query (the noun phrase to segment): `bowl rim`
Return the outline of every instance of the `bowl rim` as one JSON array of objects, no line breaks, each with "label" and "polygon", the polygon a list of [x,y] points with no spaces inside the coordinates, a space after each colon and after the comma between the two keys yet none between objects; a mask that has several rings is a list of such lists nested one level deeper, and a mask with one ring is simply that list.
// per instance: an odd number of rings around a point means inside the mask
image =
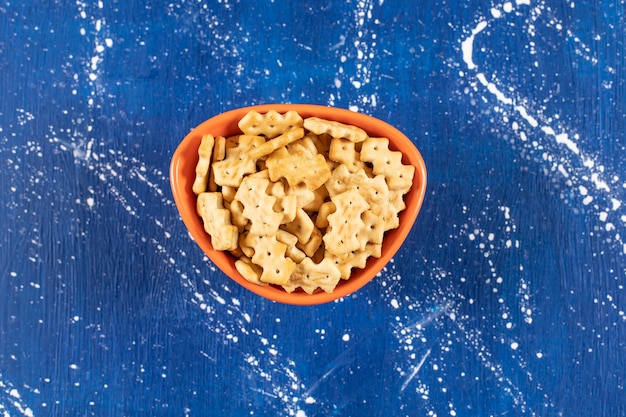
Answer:
[{"label": "bowl rim", "polygon": [[[192,238],[219,270],[240,285],[258,295],[280,303],[296,305],[316,305],[330,302],[351,294],[370,282],[396,254],[412,229],[425,197],[427,182],[427,171],[423,157],[412,141],[398,129],[383,120],[347,109],[316,104],[288,104],[283,103],[254,105],[232,109],[209,118],[192,129],[179,144],[173,153],[170,164],[170,184],[174,200],[184,224]],[[215,136],[227,136],[242,133],[238,130],[237,122],[248,112],[253,110],[262,113],[272,110],[282,113],[294,109],[304,118],[313,116],[355,125],[365,130],[370,136],[385,137],[389,139],[390,149],[403,151],[402,162],[412,164],[415,168],[414,183],[411,190],[404,196],[406,207],[399,215],[400,221],[399,227],[388,231],[385,236],[392,234],[394,239],[384,239],[381,258],[370,257],[364,269],[355,269],[350,279],[341,281],[334,291],[329,293],[319,290],[311,295],[300,291],[289,293],[279,287],[270,285],[262,286],[248,281],[239,274],[234,265],[235,258],[230,253],[213,250],[209,236],[204,230],[201,218],[196,213],[195,195],[191,190],[191,185],[195,177],[195,168],[198,158],[197,150],[203,134],[210,133]]]}]

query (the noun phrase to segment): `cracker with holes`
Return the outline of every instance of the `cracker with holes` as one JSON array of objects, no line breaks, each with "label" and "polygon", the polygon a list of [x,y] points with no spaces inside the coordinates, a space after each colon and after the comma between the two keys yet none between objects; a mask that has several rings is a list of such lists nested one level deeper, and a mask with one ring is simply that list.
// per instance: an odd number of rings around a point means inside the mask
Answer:
[{"label": "cracker with holes", "polygon": [[319,154],[312,156],[303,146],[295,145],[289,151],[285,148],[280,148],[275,151],[267,158],[266,163],[271,180],[274,181],[284,178],[291,188],[303,182],[309,190],[315,190],[324,184],[330,177],[331,173],[329,168],[323,155]]},{"label": "cracker with holes", "polygon": [[240,274],[248,281],[258,285],[265,286],[269,284],[261,280],[260,277],[261,277],[263,270],[261,267],[253,263],[251,259],[245,256],[241,256],[235,263],[235,267]]},{"label": "cracker with holes", "polygon": [[276,197],[271,196],[266,193],[269,183],[267,179],[248,176],[243,179],[233,199],[240,202],[243,206],[242,215],[250,221],[250,233],[266,236],[276,235],[279,227],[283,219],[283,214],[275,212],[273,208],[276,202]]},{"label": "cracker with holes", "polygon": [[264,136],[270,139],[277,137],[290,130],[296,128],[301,128],[303,125],[303,118],[295,111],[288,111],[283,114],[271,110],[264,114],[259,113],[255,111],[250,111],[238,122],[238,126],[244,134]]},{"label": "cracker with holes", "polygon": [[212,164],[215,183],[219,186],[224,186],[239,187],[244,176],[253,173],[257,171],[255,160],[250,157],[250,153],[254,148],[263,144],[265,140],[262,136],[244,135],[239,135],[236,142],[232,141],[226,143],[225,158]]},{"label": "cracker with holes", "polygon": [[355,189],[373,206],[380,206],[388,202],[390,193],[384,176],[380,175],[372,178],[366,175],[364,170],[359,170],[355,172],[350,172],[347,166],[343,164],[336,167],[333,171],[330,180],[325,184],[330,196],[335,195],[350,189]]},{"label": "cracker with holes", "polygon": [[341,256],[352,251],[358,250],[362,247],[362,243],[358,236],[358,232],[364,228],[364,224],[361,218],[362,213],[370,207],[366,200],[362,197],[359,191],[352,189],[330,198],[336,207],[336,211],[328,216],[328,226],[323,239],[327,251],[335,255]]},{"label": "cracker with holes", "polygon": [[[214,137],[214,143],[212,153],[212,159],[211,163],[223,160],[225,157],[226,142],[226,138],[222,136]],[[208,174],[208,191],[214,192],[218,191],[218,187],[215,181],[215,177],[213,169],[209,167]]]},{"label": "cracker with holes", "polygon": [[333,138],[330,144],[329,151],[329,157],[330,159],[346,166],[349,172],[353,173],[366,168],[366,164],[360,160],[360,154],[356,149],[356,144],[348,139],[340,138]]},{"label": "cracker with holes", "polygon": [[297,264],[293,260],[286,256],[287,245],[277,240],[275,235],[271,236],[254,235],[250,234],[249,237],[255,241],[250,245],[254,247],[254,254],[251,259],[252,262],[262,268],[262,272],[259,278],[261,282],[272,284],[281,285],[286,283],[289,279]]},{"label": "cracker with holes", "polygon": [[273,208],[275,212],[283,214],[283,218],[282,223],[289,223],[295,220],[296,214],[298,207],[298,199],[296,195],[291,194],[287,195],[284,184],[281,182],[269,182],[267,190],[268,194],[275,197],[276,201]]},{"label": "cracker with holes", "polygon": [[391,151],[388,146],[390,141],[386,138],[370,138],[366,139],[362,145],[361,152],[361,160],[371,163],[373,166],[372,172],[376,175],[384,175],[390,189],[395,189],[402,190],[405,194],[410,189],[412,185],[415,167],[411,165],[406,165],[402,164],[402,153],[398,151]]},{"label": "cracker with holes", "polygon": [[354,268],[365,268],[368,259],[371,257],[379,258],[381,255],[382,245],[378,244],[368,243],[363,250],[356,251],[352,252],[348,255],[338,256],[328,253],[325,254],[325,258],[333,262],[340,272],[341,278],[345,280],[349,279]]},{"label": "cracker with holes", "polygon": [[291,292],[298,288],[302,288],[306,293],[311,294],[319,287],[326,292],[332,292],[341,278],[341,273],[335,264],[329,259],[325,259],[316,264],[310,258],[306,258],[297,265],[289,280],[282,285],[286,291]]},{"label": "cracker with holes", "polygon": [[307,213],[301,208],[296,210],[296,215],[293,221],[284,225],[282,229],[287,231],[292,234],[296,236],[301,244],[304,244],[308,242],[315,228],[314,223]]}]

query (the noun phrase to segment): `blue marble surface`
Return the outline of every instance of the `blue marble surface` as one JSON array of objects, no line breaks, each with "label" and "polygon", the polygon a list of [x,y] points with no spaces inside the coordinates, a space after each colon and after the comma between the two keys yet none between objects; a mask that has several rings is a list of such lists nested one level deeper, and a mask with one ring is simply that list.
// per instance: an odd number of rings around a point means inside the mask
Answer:
[{"label": "blue marble surface", "polygon": [[[626,416],[626,113],[625,4],[611,0],[581,1],[298,1],[44,1],[0,1],[0,411],[1,416],[329,416]],[[168,179],[169,158],[184,135],[207,118],[235,107],[272,102],[315,103],[353,109],[386,120],[407,134],[422,152],[430,173],[425,205],[407,242],[381,274],[362,290],[337,302],[314,307],[295,307],[269,302],[235,285],[209,262],[188,235],[174,205]]]}]

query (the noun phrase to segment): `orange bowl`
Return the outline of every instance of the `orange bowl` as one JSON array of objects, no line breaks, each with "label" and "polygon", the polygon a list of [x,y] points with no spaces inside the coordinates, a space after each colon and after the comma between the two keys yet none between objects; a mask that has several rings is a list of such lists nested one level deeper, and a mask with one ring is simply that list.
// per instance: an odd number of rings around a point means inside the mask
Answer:
[{"label": "orange bowl", "polygon": [[[170,181],[174,199],[183,221],[195,241],[214,264],[229,277],[239,284],[253,292],[268,299],[287,304],[302,305],[313,305],[329,302],[353,293],[373,279],[391,259],[401,246],[408,235],[416,219],[425,195],[427,174],[423,158],[410,139],[397,129],[387,123],[375,118],[348,110],[318,105],[300,104],[269,104],[241,108],[225,112],[207,120],[191,131],[182,141],[174,152],[170,167]],[[196,196],[192,190],[198,158],[198,149],[202,136],[209,133],[215,136],[231,136],[241,133],[238,127],[238,122],[250,109],[262,113],[272,110],[283,113],[289,110],[295,110],[304,118],[313,116],[357,126],[365,130],[370,136],[389,138],[389,149],[400,151],[403,155],[402,162],[416,167],[412,188],[404,197],[406,209],[399,213],[399,227],[385,232],[380,258],[370,257],[364,269],[353,269],[351,277],[346,280],[341,280],[332,293],[327,293],[321,290],[312,294],[308,294],[299,290],[289,293],[280,287],[271,285],[261,286],[247,281],[235,268],[235,259],[230,253],[213,249],[209,235],[205,232],[202,220],[196,212]]]}]

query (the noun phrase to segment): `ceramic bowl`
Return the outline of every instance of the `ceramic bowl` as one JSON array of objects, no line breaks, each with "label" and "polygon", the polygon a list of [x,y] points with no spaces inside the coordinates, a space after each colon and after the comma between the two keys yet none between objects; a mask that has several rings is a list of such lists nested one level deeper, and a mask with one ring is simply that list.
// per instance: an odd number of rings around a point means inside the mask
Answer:
[{"label": "ceramic bowl", "polygon": [[[174,152],[170,167],[170,181],[174,199],[183,221],[192,237],[212,262],[225,274],[239,284],[262,297],[282,303],[298,305],[313,305],[329,302],[348,295],[358,290],[374,278],[391,259],[404,242],[415,222],[425,195],[427,175],[425,163],[420,153],[409,138],[397,129],[384,121],[359,113],[344,109],[308,104],[268,104],[235,109],[218,115],[200,124],[185,137]],[[382,246],[381,258],[370,257],[364,269],[354,269],[349,280],[342,280],[331,294],[320,290],[312,294],[308,294],[299,290],[289,293],[280,287],[271,285],[261,286],[250,282],[243,278],[235,268],[235,259],[230,253],[214,250],[209,236],[204,230],[202,220],[196,212],[196,197],[191,188],[195,178],[195,167],[198,160],[198,147],[203,135],[209,133],[215,136],[230,136],[240,133],[237,123],[251,109],[263,114],[272,109],[282,113],[294,109],[304,118],[314,116],[357,126],[363,129],[372,137],[385,137],[389,139],[389,148],[403,153],[403,164],[410,164],[416,167],[412,189],[404,196],[406,207],[399,215],[399,227],[386,232]]]}]

